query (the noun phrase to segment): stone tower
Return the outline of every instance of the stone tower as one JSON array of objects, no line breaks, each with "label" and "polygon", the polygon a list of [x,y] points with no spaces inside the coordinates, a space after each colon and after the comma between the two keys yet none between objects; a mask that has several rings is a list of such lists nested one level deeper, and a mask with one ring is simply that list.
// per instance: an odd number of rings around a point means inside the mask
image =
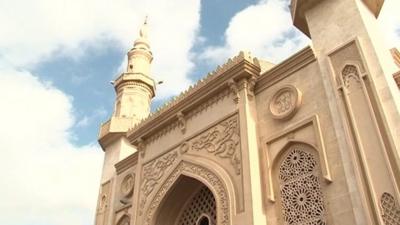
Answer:
[{"label": "stone tower", "polygon": [[130,118],[133,124],[135,124],[149,115],[151,99],[155,96],[155,85],[153,80],[150,75],[150,67],[153,58],[148,39],[147,22],[146,20],[140,30],[140,37],[135,41],[132,49],[127,53],[128,61],[126,72],[122,73],[113,83],[117,96],[114,113],[114,116],[120,118]]},{"label": "stone tower", "polygon": [[[101,181],[105,190],[113,190],[115,185],[112,181],[115,174],[114,164],[136,151],[135,147],[129,144],[125,136],[127,131],[149,115],[150,111],[151,100],[155,95],[155,83],[150,72],[151,63],[153,58],[148,39],[147,17],[140,30],[140,34],[139,38],[135,40],[133,47],[127,54],[128,60],[126,71],[121,74],[116,80],[112,82],[116,92],[116,98],[114,110],[112,117],[106,122],[101,125],[99,136],[99,142],[105,153],[105,155]],[[96,224],[110,224],[108,212],[113,206],[113,202],[105,202],[105,198],[110,200],[111,196],[102,196],[99,200],[101,206],[96,215]]]},{"label": "stone tower", "polygon": [[393,77],[396,71],[394,61],[383,41],[382,33],[379,28],[377,19],[385,0],[292,0],[292,15],[295,26],[312,39],[314,53],[319,64],[326,94],[329,100],[329,106],[334,123],[338,143],[343,155],[350,153],[350,158],[342,158],[344,164],[348,162],[354,165],[354,171],[346,170],[346,180],[350,183],[357,181],[352,188],[354,192],[349,192],[354,206],[353,210],[357,215],[354,224],[400,224],[385,221],[381,209],[385,207],[385,196],[398,199],[400,187],[400,161],[399,157],[400,141],[400,93]]}]

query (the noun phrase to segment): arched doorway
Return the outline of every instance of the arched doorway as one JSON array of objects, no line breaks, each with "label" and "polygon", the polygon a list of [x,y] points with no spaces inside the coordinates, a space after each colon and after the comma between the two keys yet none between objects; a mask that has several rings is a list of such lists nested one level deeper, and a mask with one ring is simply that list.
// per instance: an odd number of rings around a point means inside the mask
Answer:
[{"label": "arched doorway", "polygon": [[215,197],[208,187],[199,181],[195,179],[182,175],[178,179],[162,202],[156,216],[155,225],[215,225],[217,216]]}]

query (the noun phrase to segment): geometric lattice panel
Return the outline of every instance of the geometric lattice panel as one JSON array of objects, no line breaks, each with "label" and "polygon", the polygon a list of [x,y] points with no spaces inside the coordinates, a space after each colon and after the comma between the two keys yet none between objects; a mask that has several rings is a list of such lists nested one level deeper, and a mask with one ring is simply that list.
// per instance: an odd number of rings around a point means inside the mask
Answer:
[{"label": "geometric lattice panel", "polygon": [[314,156],[307,150],[308,146],[299,144],[296,144],[291,146],[288,152],[285,156],[279,168],[279,181],[281,201],[284,224],[291,225],[326,225],[326,220],[325,209],[319,176],[320,173],[318,163]]},{"label": "geometric lattice panel", "polygon": [[383,213],[382,217],[386,225],[400,225],[400,209],[399,205],[397,205],[395,200],[393,196],[392,195],[388,193],[384,193],[381,198],[381,205],[383,212]]},{"label": "geometric lattice panel", "polygon": [[207,215],[210,220],[210,225],[216,225],[216,204],[215,199],[211,191],[204,185],[198,192],[190,201],[186,208],[181,215],[179,221],[177,225],[196,225],[199,219],[203,214]]}]

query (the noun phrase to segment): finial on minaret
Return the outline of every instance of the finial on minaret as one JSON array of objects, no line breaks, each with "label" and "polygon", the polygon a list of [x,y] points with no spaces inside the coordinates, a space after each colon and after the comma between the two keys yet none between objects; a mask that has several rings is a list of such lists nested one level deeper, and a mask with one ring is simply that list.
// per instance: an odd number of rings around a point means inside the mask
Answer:
[{"label": "finial on minaret", "polygon": [[141,28],[139,34],[140,32],[140,37],[143,38],[147,39],[148,37],[148,31],[147,27],[148,15],[146,15],[145,18],[144,22]]}]

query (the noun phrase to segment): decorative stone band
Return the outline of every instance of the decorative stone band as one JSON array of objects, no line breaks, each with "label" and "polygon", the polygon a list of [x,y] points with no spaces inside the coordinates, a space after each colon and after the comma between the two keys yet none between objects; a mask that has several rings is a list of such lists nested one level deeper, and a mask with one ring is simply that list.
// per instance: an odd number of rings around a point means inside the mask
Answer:
[{"label": "decorative stone band", "polygon": [[140,200],[139,205],[139,215],[143,215],[143,208],[145,207],[148,196],[150,195],[158,184],[160,179],[161,179],[166,171],[172,166],[176,159],[177,159],[178,155],[177,150],[167,154],[157,159],[150,162],[143,167],[143,178],[140,190],[141,192]]}]

